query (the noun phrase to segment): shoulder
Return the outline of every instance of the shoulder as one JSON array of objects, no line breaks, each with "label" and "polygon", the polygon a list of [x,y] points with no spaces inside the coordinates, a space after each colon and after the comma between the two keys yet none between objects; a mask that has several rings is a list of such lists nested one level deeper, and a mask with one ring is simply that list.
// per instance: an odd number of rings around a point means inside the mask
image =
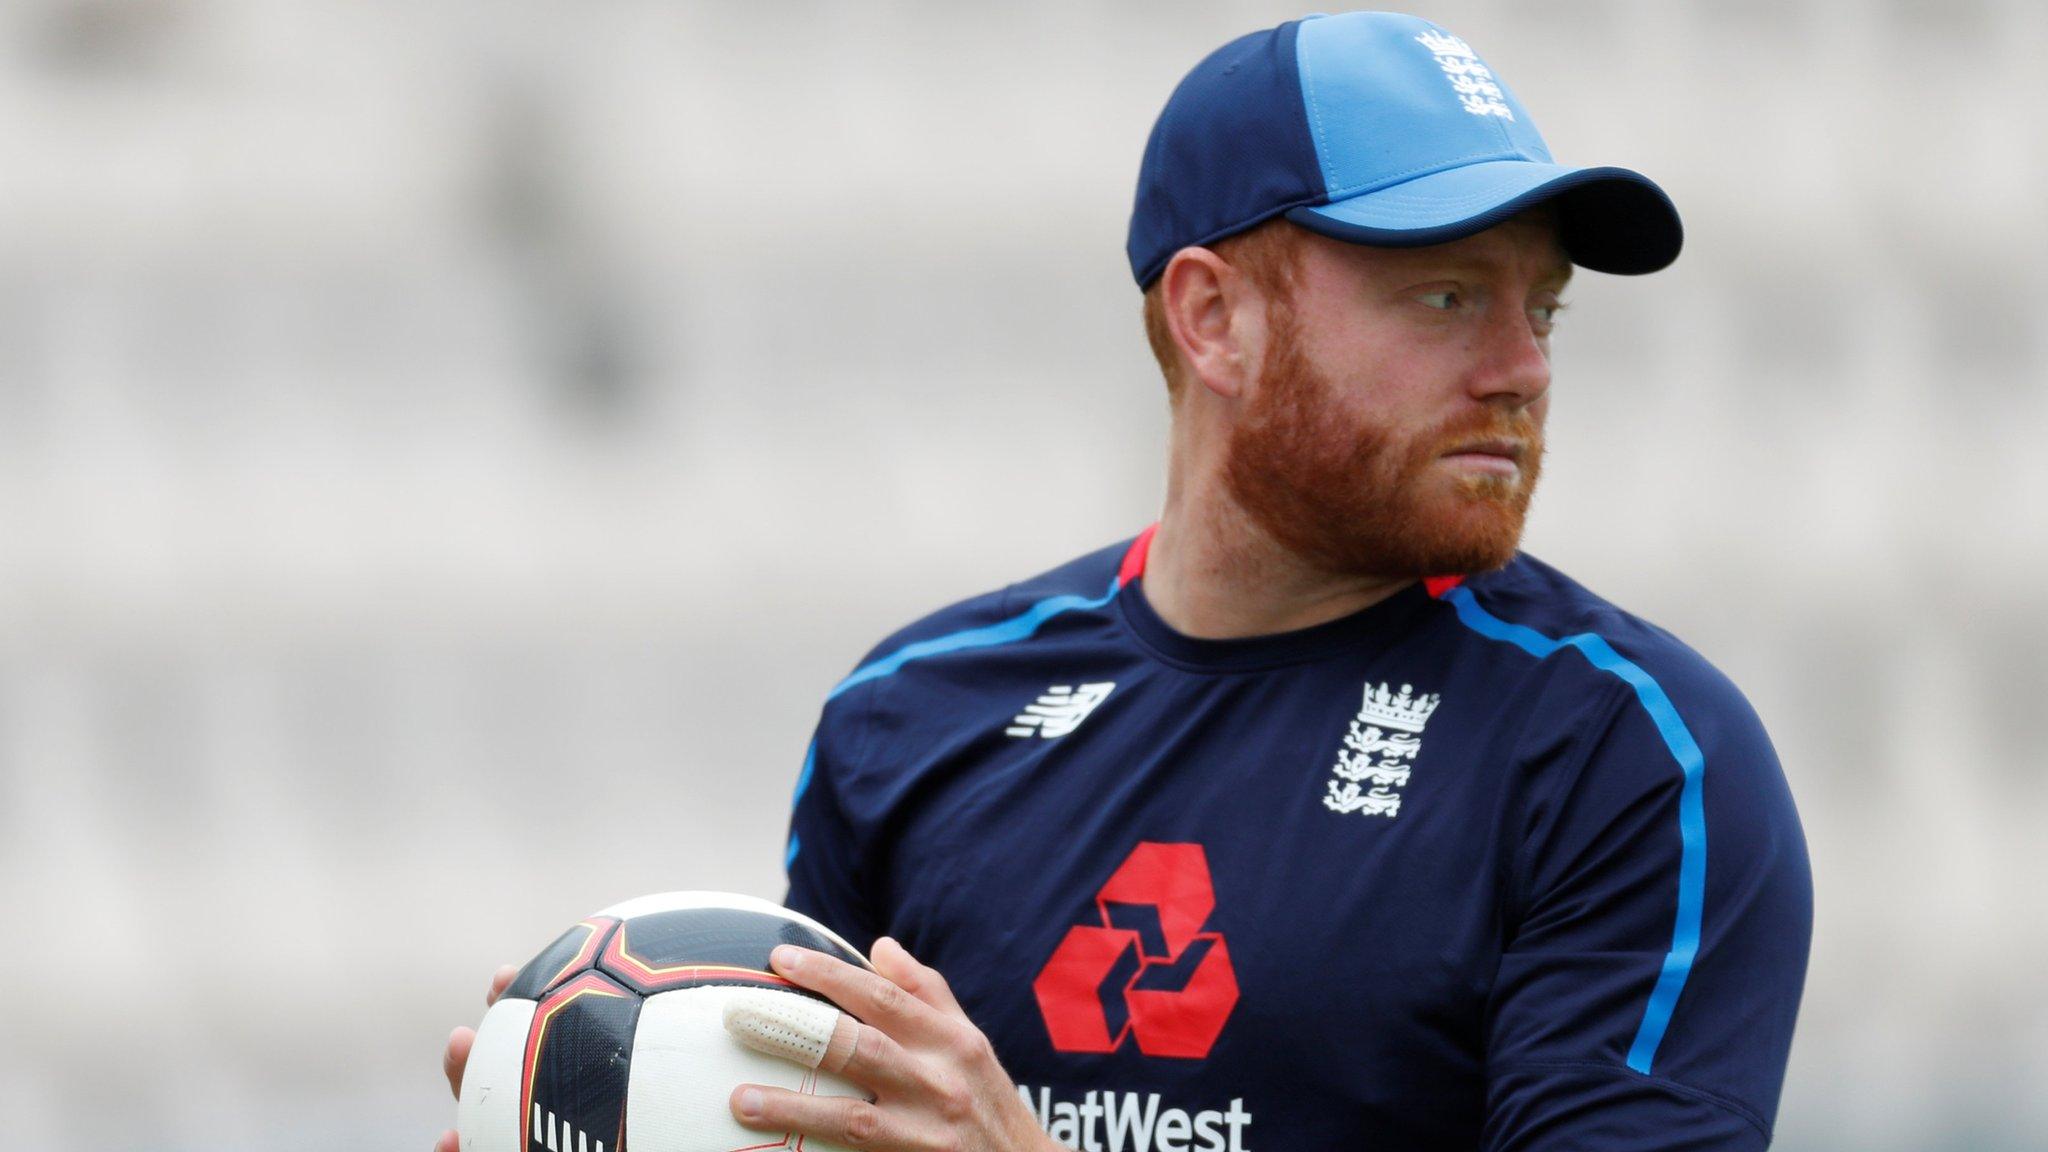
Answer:
[{"label": "shoulder", "polygon": [[1115,587],[1119,563],[1132,542],[1125,540],[1091,552],[1026,579],[952,603],[890,633],[868,651],[849,680],[866,670],[905,657],[936,651],[938,646],[977,639],[994,639],[981,635],[985,630],[1015,623],[1035,610],[1066,608],[1106,601]]},{"label": "shoulder", "polygon": [[1704,798],[1709,809],[1732,803],[1788,827],[1797,827],[1794,809],[1776,749],[1750,700],[1718,667],[1673,634],[1595,594],[1550,565],[1523,555],[1498,572],[1478,576],[1442,596],[1456,609],[1462,626],[1495,650],[1492,660],[1522,665],[1514,674],[1527,747],[1556,754],[1533,758],[1531,788],[1567,792],[1590,784],[1633,795],[1644,791]]},{"label": "shoulder", "polygon": [[[1127,540],[1102,548],[1021,581],[954,602],[891,632],[864,655],[858,664],[827,693],[813,745],[813,761],[830,765],[831,773],[848,778],[859,774],[873,747],[890,744],[919,748],[930,747],[932,734],[976,706],[975,700],[989,691],[984,657],[990,649],[1004,648],[1031,637],[1051,617],[1107,607],[1117,587],[1119,566],[1131,543]],[[899,687],[907,679],[919,681],[920,690],[907,696]]]},{"label": "shoulder", "polygon": [[1004,644],[1030,635],[1045,619],[1062,612],[1106,606],[1117,587],[1119,566],[1132,541],[1124,540],[1091,552],[1029,578],[949,604],[892,632],[872,647],[827,696],[827,717],[841,711],[856,698],[867,696],[905,667],[953,654]]},{"label": "shoulder", "polygon": [[[1789,892],[1804,885],[1805,853],[1797,810],[1776,751],[1751,701],[1721,670],[1671,633],[1608,602],[1546,564],[1526,556],[1447,595],[1471,630],[1517,648],[1546,668],[1542,698],[1529,709],[1531,729],[1555,755],[1532,757],[1527,770],[1532,812],[1593,837],[1636,829],[1696,867],[1711,827],[1724,877],[1748,870],[1783,868]],[[1667,837],[1663,814],[1677,809],[1681,836]]]},{"label": "shoulder", "polygon": [[1523,553],[1505,568],[1473,578],[1443,597],[1451,601],[1462,623],[1479,636],[1547,664],[1555,662],[1559,672],[1604,687],[1624,703],[1631,698],[1662,721],[1665,709],[1675,709],[1686,722],[1716,727],[1731,722],[1744,729],[1757,725],[1755,713],[1746,697],[1719,668],[1669,631],[1605,599],[1549,564]]}]

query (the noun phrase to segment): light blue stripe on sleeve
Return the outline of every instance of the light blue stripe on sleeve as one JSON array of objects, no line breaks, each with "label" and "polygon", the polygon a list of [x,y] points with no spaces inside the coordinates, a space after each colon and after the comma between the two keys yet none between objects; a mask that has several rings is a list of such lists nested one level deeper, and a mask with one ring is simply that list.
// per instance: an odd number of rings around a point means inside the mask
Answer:
[{"label": "light blue stripe on sleeve", "polygon": [[[1017,615],[994,624],[963,630],[906,645],[889,654],[856,669],[827,694],[828,703],[857,685],[891,675],[912,661],[964,650],[998,646],[1029,638],[1048,620],[1066,612],[1095,609],[1107,605],[1119,592],[1121,585],[1114,577],[1107,591],[1097,599],[1071,594],[1045,598]],[[810,785],[815,767],[816,747],[815,739],[807,752],[791,804],[800,801]],[[799,851],[798,837],[792,831],[784,867],[794,863]]]},{"label": "light blue stripe on sleeve", "polygon": [[1109,603],[1119,591],[1119,585],[1113,580],[1107,593],[1093,599],[1071,594],[1051,597],[1038,602],[1019,615],[994,624],[947,634],[930,640],[911,643],[886,656],[859,668],[839,683],[827,696],[828,702],[861,683],[891,675],[910,661],[968,649],[997,646],[1029,638],[1048,620],[1065,612],[1099,608]]},{"label": "light blue stripe on sleeve", "polygon": [[795,786],[792,804],[800,801],[810,785],[815,768],[816,742],[815,737],[808,747],[800,774]]},{"label": "light blue stripe on sleeve", "polygon": [[1707,844],[1702,787],[1704,760],[1701,750],[1666,693],[1652,676],[1614,650],[1604,638],[1589,632],[1554,640],[1524,626],[1504,622],[1479,606],[1469,589],[1460,585],[1441,597],[1453,605],[1461,622],[1484,637],[1514,645],[1541,660],[1566,647],[1576,648],[1594,667],[1619,677],[1632,688],[1683,775],[1679,806],[1680,857],[1677,908],[1671,945],[1626,1060],[1630,1068],[1647,1076],[1681,994],[1699,948],[1704,892]]},{"label": "light blue stripe on sleeve", "polygon": [[[808,747],[800,774],[795,786],[792,802],[792,808],[799,802],[808,790],[814,774],[816,753],[816,742],[815,737]],[[785,871],[794,863],[800,850],[800,838],[792,827],[788,840],[785,858]]]}]

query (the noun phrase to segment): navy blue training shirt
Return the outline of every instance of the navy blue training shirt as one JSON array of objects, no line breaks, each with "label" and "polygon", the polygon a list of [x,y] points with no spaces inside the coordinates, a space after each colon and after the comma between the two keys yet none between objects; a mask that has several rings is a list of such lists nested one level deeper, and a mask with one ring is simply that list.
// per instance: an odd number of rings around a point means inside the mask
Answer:
[{"label": "navy blue training shirt", "polygon": [[1536,1150],[1763,1149],[1770,1139],[1806,966],[1813,908],[1808,858],[1793,801],[1764,728],[1736,688],[1692,650],[1525,554],[1497,573],[1417,584],[1356,614],[1304,630],[1253,639],[1198,640],[1173,632],[1145,603],[1142,576],[1148,535],[939,612],[887,639],[829,697],[798,787],[789,846],[789,903],[865,947],[888,933],[944,975],[1052,1136],[1085,1152],[1290,1152],[1331,1148]]}]

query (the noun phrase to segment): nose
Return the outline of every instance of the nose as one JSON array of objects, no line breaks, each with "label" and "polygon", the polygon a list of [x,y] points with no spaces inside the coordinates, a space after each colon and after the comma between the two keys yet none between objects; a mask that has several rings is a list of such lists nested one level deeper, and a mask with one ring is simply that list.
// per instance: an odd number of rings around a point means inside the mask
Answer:
[{"label": "nose", "polygon": [[1482,354],[1467,387],[1475,399],[1494,402],[1506,402],[1518,409],[1534,403],[1546,393],[1550,383],[1550,364],[1547,334],[1538,331],[1536,320],[1527,311],[1502,309],[1486,326]]}]

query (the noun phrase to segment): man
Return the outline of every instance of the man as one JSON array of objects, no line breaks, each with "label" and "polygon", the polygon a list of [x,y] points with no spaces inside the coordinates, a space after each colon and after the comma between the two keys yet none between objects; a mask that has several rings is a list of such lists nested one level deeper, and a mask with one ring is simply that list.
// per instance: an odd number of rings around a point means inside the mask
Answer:
[{"label": "man", "polygon": [[1740,693],[1693,652],[1516,549],[1541,462],[1551,331],[1573,263],[1620,274],[1655,271],[1677,256],[1679,220],[1662,192],[1635,172],[1555,166],[1524,108],[1466,43],[1405,15],[1357,13],[1297,21],[1226,44],[1182,81],[1154,128],[1141,172],[1128,249],[1174,412],[1166,505],[1154,529],[1040,576],[944,610],[884,641],[830,696],[798,785],[789,846],[790,902],[871,951],[878,974],[784,948],[777,969],[850,1010],[820,1042],[824,1066],[868,1087],[873,1104],[743,1086],[731,1106],[746,1125],[863,1147],[1116,1150],[1761,1148],[1768,1144],[1805,969],[1812,891],[1799,821],[1768,738]]}]

